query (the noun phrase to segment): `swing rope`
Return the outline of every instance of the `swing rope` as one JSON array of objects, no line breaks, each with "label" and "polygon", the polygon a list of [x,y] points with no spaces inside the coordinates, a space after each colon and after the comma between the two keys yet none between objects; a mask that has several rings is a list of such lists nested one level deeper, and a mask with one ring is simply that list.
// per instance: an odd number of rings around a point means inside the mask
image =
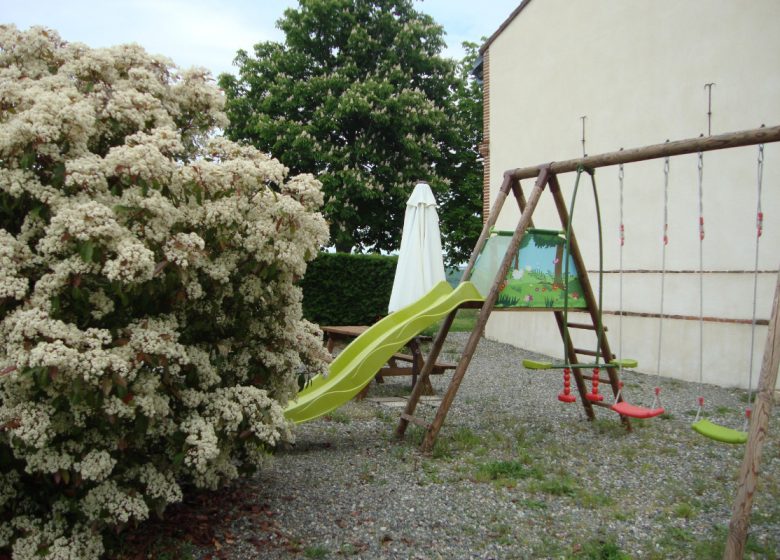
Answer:
[{"label": "swing rope", "polygon": [[619,186],[619,343],[618,347],[619,363],[619,380],[618,391],[615,395],[614,402],[616,403],[620,401],[623,384],[622,382],[624,366],[623,361],[623,279],[624,263],[623,259],[624,255],[625,236],[624,217],[624,165],[621,163],[618,170]]},{"label": "swing rope", "polygon": [[[667,156],[664,163],[664,194],[663,227],[662,267],[661,276],[661,308],[659,328],[659,339],[653,403],[650,408],[633,405],[621,399],[623,386],[622,381],[618,384],[618,391],[615,395],[614,402],[610,408],[623,416],[646,419],[658,416],[665,412],[660,400],[660,371],[662,330],[664,299],[664,287],[666,264],[666,246],[668,242],[668,192],[669,160]],[[619,200],[620,222],[619,230],[620,240],[619,263],[619,306],[620,310],[619,325],[620,341],[619,345],[620,359],[618,363],[622,379],[623,367],[630,360],[623,360],[622,355],[623,331],[622,321],[623,315],[623,258],[625,239],[624,214],[623,215],[624,199],[623,195],[624,187],[624,170],[622,165],[619,165]],[[632,360],[630,367],[636,367],[636,362]]]},{"label": "swing rope", "polygon": [[764,156],[764,144],[760,144],[758,148],[757,171],[757,194],[756,227],[755,258],[754,263],[753,286],[752,316],[751,325],[751,339],[749,361],[749,381],[747,407],[746,407],[743,431],[747,431],[752,411],[753,389],[753,369],[756,323],[757,291],[760,239],[763,232],[763,221],[764,217],[762,209],[762,191]]},{"label": "swing rope", "polygon": [[[700,151],[698,155],[699,223],[700,234],[699,251],[699,280],[700,300],[699,337],[699,392],[697,414],[691,429],[708,438],[725,443],[738,444],[747,442],[746,426],[750,415],[750,394],[746,414],[746,420],[743,431],[730,428],[716,424],[702,417],[704,405],[703,386],[703,245],[704,236],[703,200],[703,156]],[[760,186],[763,167],[763,149],[760,145],[759,150],[758,181],[759,185],[759,198],[757,214],[757,243],[760,236],[763,218],[760,208]],[[752,364],[753,340],[751,340],[751,370],[750,385],[752,388]],[[754,296],[753,335],[755,328],[755,303],[756,297],[754,285]],[[754,284],[758,265],[756,260],[754,271]]]},{"label": "swing rope", "polygon": [[661,408],[660,395],[660,385],[657,383],[660,378],[662,351],[663,330],[664,320],[665,286],[667,246],[669,242],[669,229],[668,218],[670,158],[667,156],[664,160],[664,164],[663,168],[664,178],[663,209],[663,225],[662,230],[663,234],[662,253],[661,283],[660,292],[659,328],[657,352],[656,385],[654,389],[655,395],[653,403],[653,408]]},{"label": "swing rope", "polygon": [[696,417],[694,422],[698,422],[702,413],[704,404],[703,387],[703,318],[704,314],[703,307],[704,298],[703,293],[703,243],[705,235],[704,230],[703,197],[703,153],[699,151],[697,164],[698,174],[698,195],[699,227],[699,269],[698,273],[699,289],[699,381],[699,394],[697,398],[698,405]]}]

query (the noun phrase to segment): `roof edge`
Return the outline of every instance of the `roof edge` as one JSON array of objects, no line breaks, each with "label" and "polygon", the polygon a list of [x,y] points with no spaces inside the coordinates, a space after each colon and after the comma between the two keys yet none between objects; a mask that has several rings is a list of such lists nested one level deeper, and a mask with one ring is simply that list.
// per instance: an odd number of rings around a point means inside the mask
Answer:
[{"label": "roof edge", "polygon": [[512,22],[531,1],[532,0],[523,0],[520,4],[488,39],[479,49],[479,54],[482,55],[494,41]]}]

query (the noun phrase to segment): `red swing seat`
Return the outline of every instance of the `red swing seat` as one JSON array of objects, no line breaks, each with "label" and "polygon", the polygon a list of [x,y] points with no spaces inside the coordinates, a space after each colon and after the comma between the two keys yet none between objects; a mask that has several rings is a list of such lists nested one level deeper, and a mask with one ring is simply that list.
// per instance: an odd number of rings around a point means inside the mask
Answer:
[{"label": "red swing seat", "polygon": [[664,413],[665,411],[664,407],[653,408],[649,408],[633,405],[625,401],[621,401],[612,405],[610,408],[622,416],[625,416],[635,418],[644,419],[656,417]]}]

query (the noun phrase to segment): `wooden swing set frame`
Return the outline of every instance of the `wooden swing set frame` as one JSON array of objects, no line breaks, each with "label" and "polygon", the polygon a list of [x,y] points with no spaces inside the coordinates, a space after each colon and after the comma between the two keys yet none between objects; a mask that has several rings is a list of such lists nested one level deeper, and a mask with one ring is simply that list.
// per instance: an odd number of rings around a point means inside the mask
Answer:
[{"label": "wooden swing set frame", "polygon": [[[463,275],[463,282],[470,278],[478,256],[484,247],[510,191],[514,196],[522,213],[490,290],[481,307],[476,323],[463,350],[457,367],[431,424],[414,416],[417,404],[457,313],[457,308],[447,316],[434,339],[428,356],[396,429],[396,436],[402,439],[410,422],[423,427],[426,432],[421,445],[422,452],[431,452],[473,356],[488,320],[496,304],[501,288],[527,229],[533,227],[532,215],[545,189],[550,188],[563,228],[567,229],[569,217],[557,176],[562,173],[688,154],[776,142],[780,141],[780,125],[737,132],[670,142],[506,171],[499,191]],[[767,432],[780,361],[780,272],[778,277],[756,397],[727,540],[725,558],[742,558],[763,445]],[[600,315],[573,230],[570,239],[571,255],[580,274],[580,280],[592,324],[564,324],[562,311],[553,310],[562,338],[569,336],[568,328],[596,329],[600,322]],[[593,406],[611,406],[605,403],[592,402],[585,397],[587,390],[585,381],[593,378],[574,368],[573,373],[587,418],[594,419]],[[614,395],[621,401],[617,369],[606,364],[609,383]],[[566,357],[568,363],[577,364],[577,354],[596,354],[574,348],[569,337]],[[602,336],[599,351],[608,363],[613,357],[606,335]],[[527,200],[519,181],[535,177],[535,182]],[[629,418],[621,416],[622,422],[630,429]]]}]

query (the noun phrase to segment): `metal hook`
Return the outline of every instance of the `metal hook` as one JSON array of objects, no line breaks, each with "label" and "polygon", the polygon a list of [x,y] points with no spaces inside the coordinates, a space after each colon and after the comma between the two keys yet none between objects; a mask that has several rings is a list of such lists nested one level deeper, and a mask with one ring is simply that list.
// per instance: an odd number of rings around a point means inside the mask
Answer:
[{"label": "metal hook", "polygon": [[707,83],[703,86],[708,92],[708,110],[707,114],[708,118],[708,136],[711,136],[711,128],[712,106],[712,87],[717,84],[713,82],[714,83]]}]

